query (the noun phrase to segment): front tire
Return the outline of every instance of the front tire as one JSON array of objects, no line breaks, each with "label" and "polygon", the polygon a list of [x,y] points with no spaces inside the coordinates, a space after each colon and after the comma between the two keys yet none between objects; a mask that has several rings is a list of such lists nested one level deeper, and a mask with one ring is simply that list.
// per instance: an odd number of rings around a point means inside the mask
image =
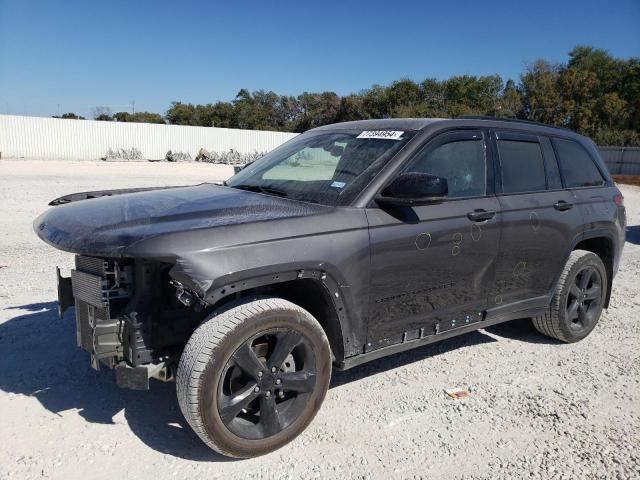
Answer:
[{"label": "front tire", "polygon": [[608,286],[608,281],[604,264],[598,256],[591,252],[583,250],[573,250],[570,255],[556,286],[549,309],[545,314],[532,319],[535,327],[540,333],[567,343],[571,343],[579,341],[586,337],[594,328],[598,321],[604,305]]},{"label": "front tire", "polygon": [[261,298],[233,306],[220,314],[208,317],[194,332],[182,353],[177,374],[177,392],[180,408],[187,421],[199,437],[212,449],[224,455],[237,458],[255,457],[274,451],[292,440],[306,428],[318,411],[327,391],[331,374],[331,355],[328,340],[322,328],[309,312],[290,302],[279,298]]}]

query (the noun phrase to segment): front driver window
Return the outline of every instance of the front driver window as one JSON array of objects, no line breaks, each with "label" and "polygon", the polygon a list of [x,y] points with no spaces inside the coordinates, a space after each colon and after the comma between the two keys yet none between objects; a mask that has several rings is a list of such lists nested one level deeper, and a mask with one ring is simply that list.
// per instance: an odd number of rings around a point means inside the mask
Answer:
[{"label": "front driver window", "polygon": [[442,144],[433,148],[428,148],[420,153],[407,171],[426,173],[445,178],[448,184],[448,198],[485,196],[486,192],[486,163],[484,142],[481,136],[477,134],[474,138],[455,140]]}]

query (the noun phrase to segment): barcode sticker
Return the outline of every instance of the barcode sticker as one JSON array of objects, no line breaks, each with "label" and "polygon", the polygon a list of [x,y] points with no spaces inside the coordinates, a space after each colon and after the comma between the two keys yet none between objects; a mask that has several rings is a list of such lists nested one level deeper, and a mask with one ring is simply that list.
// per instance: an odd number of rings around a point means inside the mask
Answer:
[{"label": "barcode sticker", "polygon": [[402,139],[403,131],[377,130],[370,131],[364,131],[360,133],[357,137],[359,139],[379,139],[400,140]]}]

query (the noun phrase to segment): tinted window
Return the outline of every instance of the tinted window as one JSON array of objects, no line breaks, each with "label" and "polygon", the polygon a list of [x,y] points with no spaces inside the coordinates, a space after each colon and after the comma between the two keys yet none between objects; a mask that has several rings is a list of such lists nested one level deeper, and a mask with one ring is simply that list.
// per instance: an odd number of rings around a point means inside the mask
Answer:
[{"label": "tinted window", "polygon": [[502,140],[497,141],[502,173],[502,184],[504,193],[524,192],[546,190],[546,179],[543,158],[539,143],[526,141]]},{"label": "tinted window", "polygon": [[584,148],[574,141],[559,139],[553,139],[553,143],[560,166],[560,168],[566,187],[581,187],[602,185],[604,182],[600,173],[593,161]]},{"label": "tinted window", "polygon": [[482,196],[486,194],[486,164],[484,142],[480,137],[466,140],[458,140],[443,144],[420,153],[408,171],[426,173],[445,178],[448,184],[448,197],[463,197]]},{"label": "tinted window", "polygon": [[546,170],[548,187],[550,189],[561,189],[563,188],[558,166],[552,145],[550,139],[546,137],[541,137],[541,143],[543,150]]}]

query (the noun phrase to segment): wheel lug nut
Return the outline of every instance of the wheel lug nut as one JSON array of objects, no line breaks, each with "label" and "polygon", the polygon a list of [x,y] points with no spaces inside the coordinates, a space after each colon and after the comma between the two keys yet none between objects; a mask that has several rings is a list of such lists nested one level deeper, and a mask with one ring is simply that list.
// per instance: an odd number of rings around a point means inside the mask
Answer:
[{"label": "wheel lug nut", "polygon": [[277,369],[275,366],[271,368],[271,372],[274,373],[278,370]]},{"label": "wheel lug nut", "polygon": [[263,376],[263,372],[261,371],[260,370],[257,374],[258,377],[262,377]]},{"label": "wheel lug nut", "polygon": [[280,391],[278,395],[280,398],[284,398],[284,392],[282,391]]},{"label": "wheel lug nut", "polygon": [[274,382],[278,385],[282,384],[281,383],[281,379],[276,379],[276,382]]},{"label": "wheel lug nut", "polygon": [[270,391],[266,391],[265,394],[266,397],[270,397],[271,393]]},{"label": "wheel lug nut", "polygon": [[260,389],[257,385],[254,389],[254,392],[257,393],[261,390]]}]

